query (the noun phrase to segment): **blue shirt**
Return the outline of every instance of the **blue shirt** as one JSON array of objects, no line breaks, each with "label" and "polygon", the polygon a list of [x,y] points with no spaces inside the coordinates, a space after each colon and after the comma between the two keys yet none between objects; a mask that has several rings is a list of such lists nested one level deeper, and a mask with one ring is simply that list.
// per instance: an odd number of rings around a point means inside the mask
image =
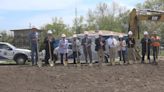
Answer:
[{"label": "blue shirt", "polygon": [[36,32],[31,32],[29,35],[29,39],[32,46],[35,45],[37,45],[38,41],[38,33]]},{"label": "blue shirt", "polygon": [[63,40],[64,39],[60,40],[59,45],[59,52],[62,53],[68,53],[68,40],[65,39]]}]

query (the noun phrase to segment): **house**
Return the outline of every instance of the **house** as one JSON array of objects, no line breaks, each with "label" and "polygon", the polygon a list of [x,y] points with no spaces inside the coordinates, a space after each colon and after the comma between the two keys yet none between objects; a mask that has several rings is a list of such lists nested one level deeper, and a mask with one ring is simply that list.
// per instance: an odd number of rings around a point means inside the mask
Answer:
[{"label": "house", "polygon": [[[33,29],[18,29],[14,30],[9,30],[14,32],[14,40],[13,38],[14,42],[14,46],[21,48],[24,48],[29,49],[30,48],[29,35],[32,30]],[[40,34],[41,30],[37,29]]]},{"label": "house", "polygon": [[[102,35],[106,38],[111,37],[109,36],[114,35],[116,37],[120,36],[118,35],[126,36],[126,34],[124,33],[117,32],[106,30],[98,30],[101,31],[102,31],[103,34]],[[98,31],[91,30],[89,30],[88,33],[89,36],[93,38],[97,36],[98,36]],[[83,36],[84,38],[84,34],[82,32],[81,34],[77,34],[77,36],[82,38]]]}]

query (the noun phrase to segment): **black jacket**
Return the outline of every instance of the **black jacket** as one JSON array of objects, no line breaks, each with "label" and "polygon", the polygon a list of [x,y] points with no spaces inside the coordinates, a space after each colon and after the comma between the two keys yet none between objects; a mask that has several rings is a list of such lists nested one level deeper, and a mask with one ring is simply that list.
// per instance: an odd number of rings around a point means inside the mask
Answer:
[{"label": "black jacket", "polygon": [[[49,43],[48,38],[47,36],[44,40],[45,48],[47,54],[49,54]],[[55,39],[53,38],[51,42],[50,43],[50,49],[52,53],[54,49],[54,47]]]},{"label": "black jacket", "polygon": [[[135,39],[133,38],[128,38],[126,41],[127,47],[130,48],[134,48],[135,44]],[[132,43],[133,44],[130,44],[130,40]]]},{"label": "black jacket", "polygon": [[142,38],[141,41],[142,46],[142,50],[146,51],[146,49],[150,49],[151,41],[151,39],[149,38]]},{"label": "black jacket", "polygon": [[[100,37],[95,40],[95,46],[96,44],[95,49],[95,51],[97,51],[101,48],[105,51],[105,45],[106,43],[104,38],[102,37],[100,41]],[[100,42],[101,40],[104,45],[102,47],[100,44]]]}]

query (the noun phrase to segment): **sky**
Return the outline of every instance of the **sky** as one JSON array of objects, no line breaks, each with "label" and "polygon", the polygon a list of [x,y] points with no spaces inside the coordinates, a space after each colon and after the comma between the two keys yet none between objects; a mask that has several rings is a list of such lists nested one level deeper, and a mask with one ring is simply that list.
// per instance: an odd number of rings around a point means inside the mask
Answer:
[{"label": "sky", "polygon": [[115,2],[119,4],[120,6],[124,6],[128,9],[130,9],[134,8],[137,3],[142,3],[145,1],[143,0],[1,0],[0,7],[0,30],[7,30],[5,31],[16,29],[20,29],[29,28],[30,26],[30,24],[38,28],[45,25],[45,24],[50,23],[52,22],[52,18],[57,17],[62,18],[66,24],[71,25],[72,23],[73,18],[75,18],[75,7],[77,7],[77,12],[78,12],[77,16],[85,16],[87,13],[89,8],[90,9],[95,9],[97,4],[98,5],[101,2],[105,2],[110,5],[113,2]]}]

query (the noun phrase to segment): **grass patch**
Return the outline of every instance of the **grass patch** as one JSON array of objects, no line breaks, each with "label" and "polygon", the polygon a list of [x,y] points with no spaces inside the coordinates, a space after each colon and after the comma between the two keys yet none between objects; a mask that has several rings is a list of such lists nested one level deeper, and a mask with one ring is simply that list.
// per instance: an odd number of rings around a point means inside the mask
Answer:
[{"label": "grass patch", "polygon": [[164,50],[161,50],[160,52],[160,56],[164,56]]}]

